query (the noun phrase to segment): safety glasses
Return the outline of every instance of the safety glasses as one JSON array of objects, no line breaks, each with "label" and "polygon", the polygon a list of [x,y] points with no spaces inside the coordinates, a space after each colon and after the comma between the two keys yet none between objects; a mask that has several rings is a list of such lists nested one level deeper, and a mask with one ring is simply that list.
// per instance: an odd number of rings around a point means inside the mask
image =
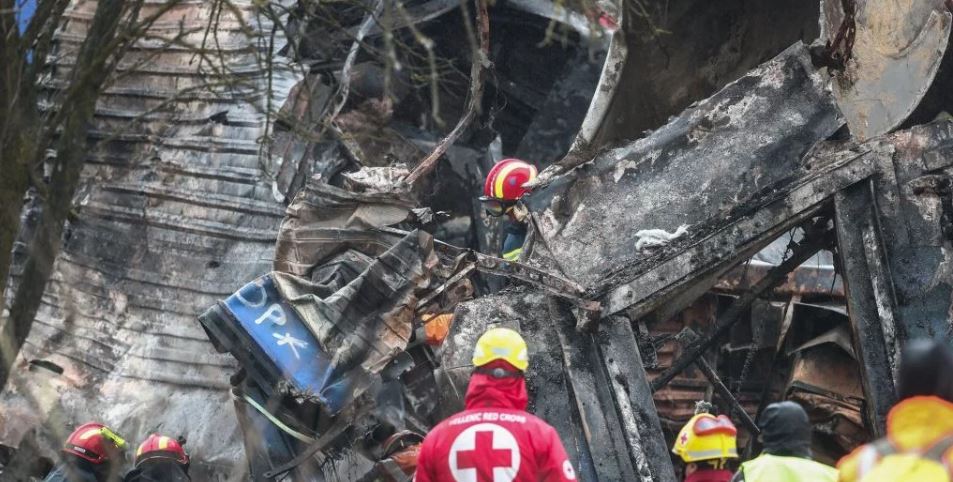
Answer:
[{"label": "safety glasses", "polygon": [[697,419],[693,427],[693,430],[696,435],[705,435],[717,433],[721,433],[729,435],[736,435],[737,431],[736,428],[729,418],[724,415],[720,415],[716,417],[701,417]]},{"label": "safety glasses", "polygon": [[503,200],[487,196],[481,196],[479,200],[487,214],[494,217],[498,217],[502,216],[511,208],[516,204],[516,201],[508,200]]}]

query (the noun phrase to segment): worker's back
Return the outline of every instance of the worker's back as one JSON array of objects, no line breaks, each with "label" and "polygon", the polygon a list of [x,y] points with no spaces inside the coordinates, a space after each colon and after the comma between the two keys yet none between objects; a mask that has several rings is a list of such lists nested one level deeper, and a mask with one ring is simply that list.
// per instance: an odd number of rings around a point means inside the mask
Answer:
[{"label": "worker's back", "polygon": [[838,464],[841,474],[840,480],[846,482],[944,482],[953,480],[953,404],[934,396],[917,396],[903,400],[890,411],[887,424],[888,436],[859,448],[841,460]]},{"label": "worker's back", "polygon": [[57,464],[53,469],[43,480],[43,482],[100,482],[100,478],[92,466],[84,461],[76,461],[76,463],[64,461]]},{"label": "worker's back", "polygon": [[543,421],[523,411],[499,408],[479,408],[458,413],[435,427],[422,446],[418,460],[416,481],[491,480],[501,480],[523,482],[574,480],[576,475],[562,448],[555,430]]},{"label": "worker's back", "polygon": [[839,479],[837,469],[811,460],[811,442],[812,430],[807,414],[801,406],[791,400],[770,404],[761,414],[758,424],[761,431],[760,437],[764,447],[763,453],[755,459],[743,463],[731,482],[835,482]]},{"label": "worker's back", "polygon": [[953,480],[953,379],[949,376],[953,366],[953,353],[947,344],[928,339],[910,340],[902,353],[897,387],[899,402],[889,412],[887,418],[887,436],[869,444],[859,447],[838,462],[841,482],[943,482]]},{"label": "worker's back", "polygon": [[575,472],[556,431],[546,423],[525,411],[528,403],[528,395],[523,374],[528,364],[527,347],[521,337],[512,330],[498,328],[487,331],[480,339],[474,351],[475,372],[471,377],[466,396],[466,410],[448,418],[436,426],[425,438],[419,451],[415,482],[470,481],[541,482],[559,482],[576,480]]},{"label": "worker's back", "polygon": [[835,482],[839,479],[837,469],[807,458],[775,455],[765,453],[754,459],[743,463],[740,470],[744,475],[744,482]]}]

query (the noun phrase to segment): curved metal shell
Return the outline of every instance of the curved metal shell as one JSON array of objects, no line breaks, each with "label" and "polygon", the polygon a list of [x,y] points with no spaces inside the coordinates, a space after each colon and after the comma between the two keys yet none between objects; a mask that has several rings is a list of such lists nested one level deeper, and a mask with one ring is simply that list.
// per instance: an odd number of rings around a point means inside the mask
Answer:
[{"label": "curved metal shell", "polygon": [[833,91],[853,135],[860,140],[866,140],[897,128],[913,113],[934,81],[949,43],[952,16],[942,0],[917,1],[913,0],[824,0],[821,21],[822,39],[832,43],[844,28],[844,5],[854,9],[855,33],[846,33],[843,37],[853,37],[853,45],[844,69],[834,74]]}]

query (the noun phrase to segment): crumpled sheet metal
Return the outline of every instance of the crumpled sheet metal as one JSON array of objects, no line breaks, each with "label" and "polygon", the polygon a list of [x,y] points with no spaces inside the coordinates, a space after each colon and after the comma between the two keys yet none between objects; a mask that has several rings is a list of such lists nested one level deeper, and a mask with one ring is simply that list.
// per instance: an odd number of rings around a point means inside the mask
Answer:
[{"label": "crumpled sheet metal", "polygon": [[385,251],[398,238],[371,230],[396,224],[406,219],[417,204],[404,193],[379,191],[361,193],[349,191],[317,181],[308,183],[288,207],[279,231],[275,251],[274,270],[308,278],[312,270],[331,256],[348,249],[344,243],[349,243],[348,247],[359,246],[358,250],[372,256]]},{"label": "crumpled sheet metal", "polygon": [[636,231],[659,229],[674,233],[681,225],[688,225],[687,234],[672,241],[666,250],[686,247],[749,214],[805,172],[803,158],[816,141],[826,138],[842,125],[840,114],[821,76],[814,70],[804,46],[799,43],[707,99],[698,103],[646,138],[603,153],[526,198],[533,215],[538,241],[547,247],[564,274],[593,290],[630,280],[657,253],[635,251]]},{"label": "crumpled sheet metal", "polygon": [[859,372],[850,340],[850,329],[846,324],[842,324],[796,348],[793,352],[796,356],[792,369],[791,379],[785,392],[786,398],[799,402],[807,409],[817,430],[832,438],[840,447],[841,452],[834,452],[833,460],[866,441],[869,434],[864,428],[863,412],[864,394]]},{"label": "crumpled sheet metal", "polygon": [[[835,95],[847,121],[853,136],[860,140],[866,140],[886,133],[901,125],[920,103],[934,81],[948,47],[953,19],[945,0],[923,0],[898,2],[894,0],[849,0],[855,4],[856,32],[850,57],[844,70],[835,72],[833,86]],[[840,30],[843,19],[842,0],[824,0],[821,20],[822,40],[832,41]]]},{"label": "crumpled sheet metal", "polygon": [[326,353],[332,354],[336,371],[345,371],[359,366],[369,373],[377,373],[397,354],[405,349],[412,333],[417,291],[426,287],[430,280],[431,272],[437,263],[432,237],[425,232],[417,230],[410,233],[383,253],[373,258],[360,274],[333,292],[325,295],[322,286],[300,277],[278,272],[273,273],[276,285],[283,297],[303,319]]}]

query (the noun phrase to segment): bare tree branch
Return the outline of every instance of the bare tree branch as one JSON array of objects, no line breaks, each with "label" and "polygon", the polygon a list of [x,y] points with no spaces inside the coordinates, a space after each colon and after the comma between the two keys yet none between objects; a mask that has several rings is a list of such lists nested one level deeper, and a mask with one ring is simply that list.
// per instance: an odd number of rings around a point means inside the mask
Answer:
[{"label": "bare tree branch", "polygon": [[477,28],[479,36],[479,49],[472,52],[470,89],[465,113],[451,132],[437,144],[434,148],[414,169],[403,182],[412,186],[425,176],[432,172],[440,158],[470,125],[479,111],[485,82],[485,77],[489,60],[489,19],[485,0],[474,0],[476,8]]},{"label": "bare tree branch", "polygon": [[0,329],[0,387],[5,386],[15,361],[30,331],[42,298],[42,294],[53,270],[53,265],[61,246],[64,223],[70,211],[86,155],[88,126],[93,117],[101,86],[109,74],[105,68],[111,53],[102,51],[103,42],[110,43],[119,30],[122,16],[117,14],[128,4],[125,0],[100,0],[92,23],[78,54],[71,76],[71,91],[65,98],[73,100],[66,112],[56,144],[57,156],[55,160],[49,192],[17,290],[10,309],[10,316]]}]

